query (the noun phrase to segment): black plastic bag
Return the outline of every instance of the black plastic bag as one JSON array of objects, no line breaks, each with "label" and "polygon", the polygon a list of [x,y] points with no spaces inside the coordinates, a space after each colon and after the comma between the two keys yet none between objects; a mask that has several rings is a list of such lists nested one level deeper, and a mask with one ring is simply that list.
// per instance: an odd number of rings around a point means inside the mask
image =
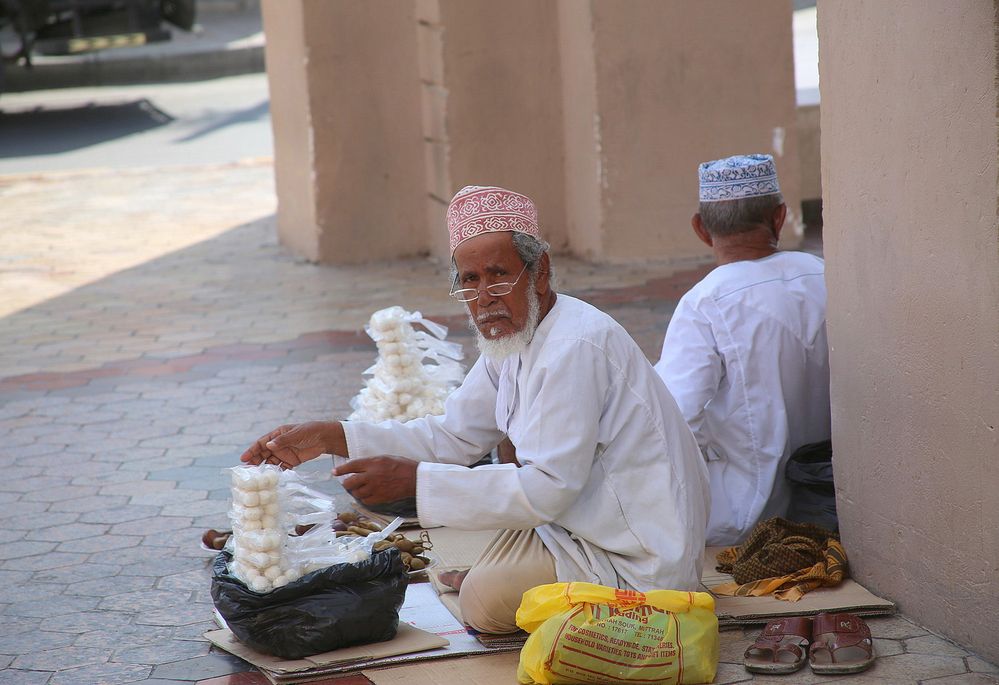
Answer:
[{"label": "black plastic bag", "polygon": [[228,572],[227,565],[232,557],[226,552],[219,553],[214,562],[211,592],[215,606],[235,635],[243,642],[258,651],[287,659],[293,659],[354,645],[390,640],[395,636],[408,580],[398,549],[390,548],[376,553],[365,561],[331,566],[308,574],[298,580],[264,594],[252,591]]},{"label": "black plastic bag", "polygon": [[826,440],[802,446],[793,453],[785,468],[785,475],[791,485],[791,501],[786,518],[791,521],[803,523],[811,523],[833,531],[838,531],[838,524],[833,473],[831,440]]}]

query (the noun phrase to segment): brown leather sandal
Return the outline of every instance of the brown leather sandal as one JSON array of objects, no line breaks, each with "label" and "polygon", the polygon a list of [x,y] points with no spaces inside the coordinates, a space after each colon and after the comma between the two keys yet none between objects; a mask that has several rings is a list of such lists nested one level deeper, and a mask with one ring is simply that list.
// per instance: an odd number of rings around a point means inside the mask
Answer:
[{"label": "brown leather sandal", "polygon": [[810,618],[799,616],[790,616],[769,621],[754,644],[744,652],[744,666],[748,671],[756,673],[783,674],[795,672],[803,667],[806,661],[806,654],[812,635],[812,622]]},{"label": "brown leather sandal", "polygon": [[856,616],[848,613],[823,613],[816,617],[813,624],[813,641],[809,651],[809,664],[814,672],[820,674],[843,674],[859,672],[868,669],[875,659],[873,644],[869,628],[866,623]]}]

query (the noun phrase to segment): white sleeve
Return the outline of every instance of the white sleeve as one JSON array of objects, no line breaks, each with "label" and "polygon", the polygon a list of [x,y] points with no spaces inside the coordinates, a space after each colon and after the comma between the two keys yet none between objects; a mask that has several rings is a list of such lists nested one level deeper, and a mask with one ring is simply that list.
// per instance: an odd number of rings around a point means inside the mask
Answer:
[{"label": "white sleeve", "polygon": [[479,529],[496,528],[527,529],[553,521],[575,501],[588,479],[597,448],[597,438],[601,414],[611,383],[620,382],[619,375],[611,366],[604,351],[585,341],[548,341],[551,351],[542,356],[530,371],[525,386],[519,388],[522,413],[526,423],[518,427],[516,446],[521,467],[505,464],[468,469],[434,464],[420,464],[417,481],[417,507],[422,524]]},{"label": "white sleeve", "polygon": [[426,417],[405,422],[387,421],[376,423],[344,421],[343,425],[349,454],[353,458],[384,455],[404,457],[419,461],[434,461],[443,463],[468,465],[476,462],[502,439],[503,435],[497,428],[495,419],[496,401],[496,383],[489,375],[484,358],[480,357],[461,384],[446,401],[443,415]]},{"label": "white sleeve", "polygon": [[702,431],[705,405],[716,395],[721,383],[724,371],[721,357],[709,319],[685,299],[681,300],[667,328],[660,360],[654,367],[673,396],[703,452],[707,446],[708,438]]}]

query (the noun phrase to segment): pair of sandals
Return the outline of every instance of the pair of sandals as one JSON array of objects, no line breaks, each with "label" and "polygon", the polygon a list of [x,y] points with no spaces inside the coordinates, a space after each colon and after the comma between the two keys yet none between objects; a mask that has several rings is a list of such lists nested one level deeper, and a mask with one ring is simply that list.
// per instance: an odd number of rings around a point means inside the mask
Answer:
[{"label": "pair of sandals", "polygon": [[816,674],[845,674],[863,671],[870,667],[875,658],[872,638],[868,625],[855,615],[847,613],[820,613],[814,619],[801,616],[787,617],[770,621],[752,646],[744,654],[744,668],[753,673],[782,674],[797,672],[807,663]]}]

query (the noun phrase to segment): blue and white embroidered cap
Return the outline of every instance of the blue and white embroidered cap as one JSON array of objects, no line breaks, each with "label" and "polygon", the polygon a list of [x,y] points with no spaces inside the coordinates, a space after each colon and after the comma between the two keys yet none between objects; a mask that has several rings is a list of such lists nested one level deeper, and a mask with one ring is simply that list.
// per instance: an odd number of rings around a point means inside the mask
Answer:
[{"label": "blue and white embroidered cap", "polygon": [[772,155],[754,154],[736,156],[699,164],[699,202],[715,202],[778,194],[780,190],[775,166]]}]

